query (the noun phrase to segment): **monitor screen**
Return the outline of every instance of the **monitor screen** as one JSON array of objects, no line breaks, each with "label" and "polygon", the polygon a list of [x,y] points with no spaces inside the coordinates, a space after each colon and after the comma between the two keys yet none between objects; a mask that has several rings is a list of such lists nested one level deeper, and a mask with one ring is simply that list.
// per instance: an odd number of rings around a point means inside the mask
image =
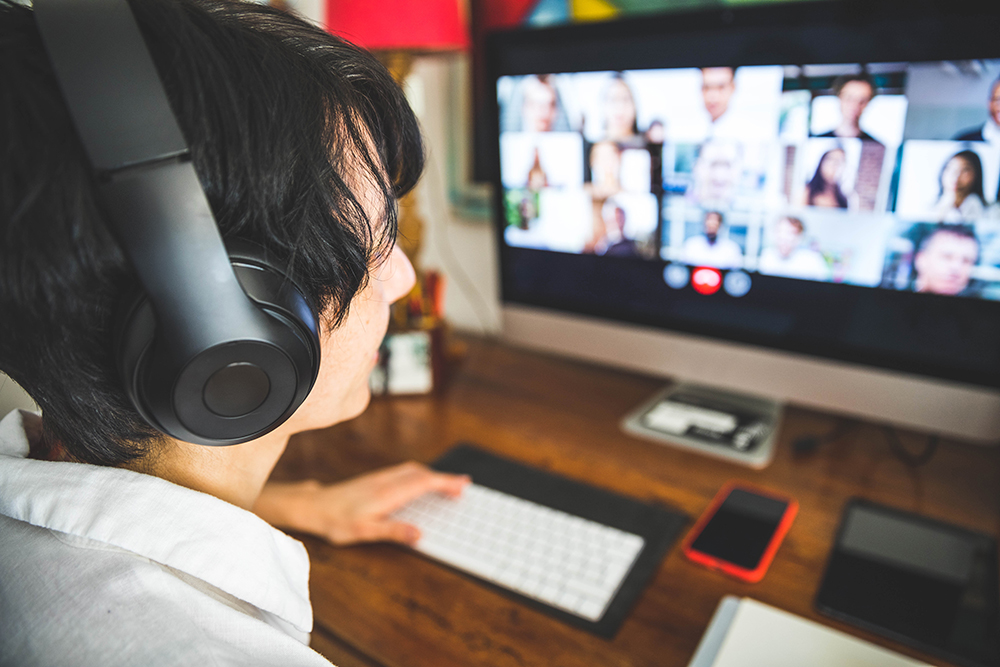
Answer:
[{"label": "monitor screen", "polygon": [[504,301],[602,317],[1000,388],[1000,41],[987,30],[971,28],[975,17],[952,15],[852,15],[843,4],[698,13],[636,23],[508,33],[491,41],[490,64],[497,97],[498,211]]}]

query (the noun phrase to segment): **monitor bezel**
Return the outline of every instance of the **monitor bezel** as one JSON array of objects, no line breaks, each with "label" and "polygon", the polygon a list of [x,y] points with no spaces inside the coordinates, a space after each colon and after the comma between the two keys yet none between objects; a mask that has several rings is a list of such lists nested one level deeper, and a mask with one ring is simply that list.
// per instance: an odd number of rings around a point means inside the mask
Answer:
[{"label": "monitor bezel", "polygon": [[[498,77],[505,75],[689,67],[955,60],[1000,58],[1000,42],[990,30],[999,18],[966,2],[872,3],[818,1],[745,7],[684,11],[597,24],[573,25],[542,29],[519,29],[493,33],[487,37],[487,80],[494,90]],[[993,390],[1000,388],[1000,376],[915,360],[886,359],[881,351],[824,345],[775,343],[773,338],[705,323],[670,323],[587,304],[568,305],[558,300],[516,293],[507,272],[513,253],[551,252],[510,247],[504,240],[503,192],[499,171],[499,104],[487,106],[492,137],[495,227],[501,274],[500,285],[502,303],[655,328],[684,335],[691,334],[717,340],[977,386]],[[926,300],[922,302],[946,307],[955,297],[898,293],[890,298]],[[620,53],[630,48],[634,53],[646,49],[642,63],[630,63],[623,57],[610,62],[601,53]],[[671,51],[653,49],[667,38],[671,41]],[[838,285],[837,289],[869,291],[874,288]],[[981,302],[983,308],[997,308],[992,302]],[[658,260],[644,260],[663,266],[667,262]]]}]

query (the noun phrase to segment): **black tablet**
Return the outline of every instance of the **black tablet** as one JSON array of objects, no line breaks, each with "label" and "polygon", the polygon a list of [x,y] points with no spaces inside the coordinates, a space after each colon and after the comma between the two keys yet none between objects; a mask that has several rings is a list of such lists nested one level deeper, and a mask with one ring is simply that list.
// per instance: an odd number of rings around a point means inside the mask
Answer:
[{"label": "black tablet", "polygon": [[837,537],[815,604],[820,612],[897,640],[961,665],[976,667],[1000,665],[1000,642],[998,638],[998,599],[997,546],[993,537],[929,518],[854,498],[846,505]]}]

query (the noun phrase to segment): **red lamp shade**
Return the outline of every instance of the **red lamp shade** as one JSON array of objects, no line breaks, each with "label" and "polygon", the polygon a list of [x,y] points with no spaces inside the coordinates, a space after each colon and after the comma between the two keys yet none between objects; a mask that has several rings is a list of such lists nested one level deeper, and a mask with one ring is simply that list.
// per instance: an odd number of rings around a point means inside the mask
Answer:
[{"label": "red lamp shade", "polygon": [[424,52],[454,51],[469,48],[469,38],[464,9],[460,0],[327,0],[327,30],[369,50],[400,50]]}]

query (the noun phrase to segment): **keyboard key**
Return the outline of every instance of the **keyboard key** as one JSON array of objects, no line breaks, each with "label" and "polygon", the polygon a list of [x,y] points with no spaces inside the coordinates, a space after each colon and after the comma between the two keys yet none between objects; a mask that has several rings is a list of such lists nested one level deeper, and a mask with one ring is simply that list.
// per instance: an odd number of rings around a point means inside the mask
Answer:
[{"label": "keyboard key", "polygon": [[434,494],[426,494],[395,513],[395,518],[412,523],[422,530],[422,537],[414,549],[428,556],[495,584],[589,620],[599,620],[644,546],[642,537],[540,505],[472,483],[457,500]]}]

